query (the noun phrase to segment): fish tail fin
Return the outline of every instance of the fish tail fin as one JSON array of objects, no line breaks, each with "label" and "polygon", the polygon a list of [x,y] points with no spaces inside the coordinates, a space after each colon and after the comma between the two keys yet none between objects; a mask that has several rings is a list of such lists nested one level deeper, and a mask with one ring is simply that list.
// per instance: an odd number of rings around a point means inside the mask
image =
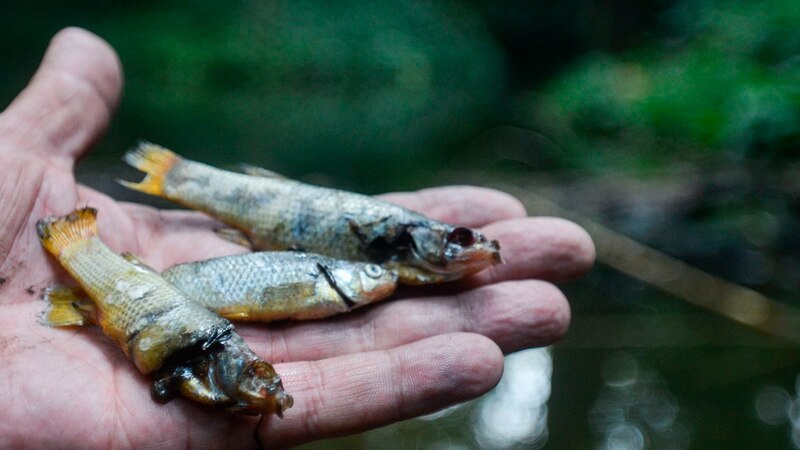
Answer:
[{"label": "fish tail fin", "polygon": [[144,141],[139,143],[135,149],[131,150],[124,155],[123,160],[131,166],[147,174],[140,183],[135,183],[123,180],[118,180],[119,183],[128,188],[134,190],[157,196],[164,196],[164,182],[166,176],[180,158],[177,154],[163,147]]},{"label": "fish tail fin", "polygon": [[86,207],[81,209],[76,210],[69,214],[59,217],[51,216],[37,221],[36,226],[37,233],[42,244],[46,250],[56,256],[60,255],[62,250],[78,242],[89,239],[97,235],[97,227],[96,222],[97,210],[90,207]]},{"label": "fish tail fin", "polygon": [[46,325],[53,327],[76,326],[81,326],[87,323],[88,317],[94,309],[94,304],[86,295],[82,289],[75,287],[54,287],[46,289],[44,294],[44,298],[49,304],[47,309],[44,314],[43,321]]}]

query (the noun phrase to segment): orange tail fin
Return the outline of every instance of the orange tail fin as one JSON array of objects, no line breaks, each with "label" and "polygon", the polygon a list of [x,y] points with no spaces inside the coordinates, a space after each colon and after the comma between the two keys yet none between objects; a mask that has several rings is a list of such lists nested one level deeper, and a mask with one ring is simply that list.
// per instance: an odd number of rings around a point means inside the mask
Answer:
[{"label": "orange tail fin", "polygon": [[146,173],[146,177],[140,183],[134,183],[122,180],[117,180],[120,184],[131,189],[153,195],[160,196],[164,195],[163,185],[166,176],[180,158],[177,154],[163,147],[147,142],[140,142],[137,148],[126,153],[123,158],[126,163],[139,170]]},{"label": "orange tail fin", "polygon": [[91,238],[97,235],[97,229],[96,222],[97,210],[90,207],[80,209],[76,210],[69,214],[61,217],[49,217],[39,220],[36,225],[36,230],[42,244],[49,252],[58,257],[64,249],[75,243]]}]

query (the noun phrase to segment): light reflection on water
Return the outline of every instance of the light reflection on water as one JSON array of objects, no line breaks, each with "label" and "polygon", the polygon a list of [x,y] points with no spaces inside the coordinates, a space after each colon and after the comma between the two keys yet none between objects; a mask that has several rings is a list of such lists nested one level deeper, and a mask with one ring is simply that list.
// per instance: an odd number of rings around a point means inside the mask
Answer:
[{"label": "light reflection on water", "polygon": [[767,385],[761,388],[755,397],[754,404],[755,410],[760,420],[769,425],[776,426],[782,425],[788,421],[791,428],[790,433],[790,440],[794,447],[800,449],[800,376],[798,376],[795,383],[795,394],[793,398],[788,391],[781,387],[773,385]]},{"label": "light reflection on water", "polygon": [[552,357],[548,348],[525,350],[506,357],[504,375],[496,388],[479,401],[479,405],[474,414],[475,422],[473,429],[477,442],[484,448],[509,448],[525,444],[525,448],[541,448],[547,441],[547,403],[551,391]]},{"label": "light reflection on water", "polygon": [[687,448],[690,440],[689,430],[679,419],[680,408],[674,396],[668,389],[664,380],[657,371],[643,367],[631,354],[623,352],[610,354],[604,363],[602,373],[604,382],[589,413],[590,426],[602,436],[597,449],[608,450],[638,450],[646,448],[679,449]]}]

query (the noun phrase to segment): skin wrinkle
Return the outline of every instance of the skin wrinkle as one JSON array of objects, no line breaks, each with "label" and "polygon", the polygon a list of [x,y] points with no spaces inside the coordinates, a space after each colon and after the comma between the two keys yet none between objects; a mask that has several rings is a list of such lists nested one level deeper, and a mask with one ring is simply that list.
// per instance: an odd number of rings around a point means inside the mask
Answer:
[{"label": "skin wrinkle", "polygon": [[[0,204],[4,211],[14,211],[18,208],[25,191],[28,187],[27,183],[20,181],[27,179],[27,174],[37,166],[33,160],[30,164],[23,164],[17,158],[7,157],[18,166],[9,169],[7,164],[3,164],[7,169],[3,171],[3,178],[0,182]],[[4,230],[0,252],[0,268],[4,266],[9,254],[20,237],[24,224],[28,223],[29,215],[22,216],[15,222],[11,222],[15,216],[11,214],[3,214],[0,229]],[[33,196],[28,197],[25,201],[32,201],[39,196],[41,190],[43,175],[38,175],[32,184],[37,187]],[[9,185],[11,186],[12,196],[4,195]],[[16,175],[16,177],[10,180],[6,177]],[[7,241],[6,236],[13,236]]]},{"label": "skin wrinkle", "polygon": [[[56,35],[52,40],[49,48],[35,77],[20,97],[22,101],[16,108],[13,102],[7,113],[25,116],[30,114],[29,108],[40,114],[20,122],[35,124],[24,130],[29,134],[43,133],[41,129],[57,130],[66,134],[57,136],[47,132],[44,136],[50,148],[44,153],[50,155],[62,153],[65,148],[72,159],[97,140],[106,128],[118,102],[121,79],[121,66],[115,52],[104,42],[97,40],[88,41],[89,32],[69,27]],[[53,85],[59,86],[54,92],[64,92],[66,87],[71,87],[69,96],[54,105],[53,109],[66,110],[65,118],[74,120],[75,126],[66,127],[60,122],[58,127],[51,124],[41,128],[36,124],[48,116],[50,111],[41,112],[43,106],[52,104]],[[90,127],[86,127],[82,111],[92,110],[95,115]],[[45,102],[32,103],[38,90],[43,90],[45,86],[52,95],[40,96]],[[76,59],[71,56],[76,53],[75,47],[81,48],[83,59]],[[85,76],[85,67],[93,67],[93,76]],[[99,100],[100,110],[94,107],[97,103],[90,100]]]},{"label": "skin wrinkle", "polygon": [[319,393],[326,390],[327,385],[325,372],[319,362],[307,362],[307,368],[311,370],[312,374],[311,378],[315,381],[312,385],[318,388],[310,390],[311,398],[307,398],[303,406],[305,415],[302,421],[302,427],[305,435],[323,435],[325,434],[320,422],[321,412],[326,409],[326,401],[324,396]]},{"label": "skin wrinkle", "polygon": [[[418,384],[413,382],[414,372],[410,371],[405,376],[401,377],[398,383],[393,383],[399,394],[396,397],[394,408],[394,415],[385,418],[385,421],[396,421],[405,416],[404,414],[408,409],[410,402],[407,383],[411,378],[411,385]],[[392,352],[387,356],[390,362],[388,367],[396,368],[405,367],[404,361],[400,360],[402,355],[398,352]],[[409,363],[414,364],[413,358]]]},{"label": "skin wrinkle", "polygon": [[[56,103],[52,103],[52,96],[47,103],[38,105],[34,113],[28,112],[30,115],[26,123],[35,124],[26,130],[27,134],[39,137],[45,144],[45,149],[41,153],[49,157],[60,153],[62,148],[78,148],[84,145],[89,145],[96,137],[88,138],[75,134],[75,130],[82,130],[77,114],[63,114],[64,107],[79,110],[92,108],[85,105],[87,98],[86,94],[94,94],[100,101],[107,117],[97,128],[101,130],[110,119],[112,110],[102,97],[89,82],[74,74],[67,72],[68,68],[52,67],[46,59],[41,69],[41,76],[51,83],[60,85],[56,92],[62,93],[68,89],[72,91],[66,96],[55,98]],[[60,123],[56,128],[51,125],[44,127],[37,124],[51,121]],[[60,116],[65,116],[74,122],[70,125],[64,124]],[[54,128],[64,135],[54,135],[42,130],[49,130]],[[71,168],[73,160],[69,157],[68,161]],[[67,142],[67,138],[76,141],[75,143]],[[96,132],[83,132],[90,136]],[[73,106],[80,103],[80,107]],[[50,117],[53,113],[56,117]]]},{"label": "skin wrinkle", "polygon": [[122,431],[114,434],[122,437],[124,444],[122,447],[127,448],[133,448],[132,444],[133,440],[125,425],[125,422],[120,411],[124,410],[127,414],[127,417],[132,416],[129,409],[124,405],[124,400],[114,395],[114,393],[118,391],[120,372],[119,374],[120,366],[112,362],[112,372],[111,383],[112,389],[109,395],[114,397],[114,402],[115,424],[117,430]]}]

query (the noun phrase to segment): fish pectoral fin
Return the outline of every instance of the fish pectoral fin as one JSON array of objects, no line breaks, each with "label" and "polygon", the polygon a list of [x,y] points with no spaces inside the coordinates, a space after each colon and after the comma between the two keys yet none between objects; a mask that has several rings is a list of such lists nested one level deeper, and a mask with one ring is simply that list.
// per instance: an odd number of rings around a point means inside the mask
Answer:
[{"label": "fish pectoral fin", "polygon": [[260,300],[250,300],[245,304],[241,304],[213,309],[217,314],[231,321],[269,321],[292,317],[297,313],[303,311],[306,306],[305,301],[314,295],[316,288],[315,282],[310,281],[306,282],[286,283],[275,286],[269,286],[259,291],[258,296]]},{"label": "fish pectoral fin", "polygon": [[267,303],[272,302],[283,301],[295,299],[302,300],[311,297],[314,293],[316,285],[313,281],[304,282],[288,283],[265,288],[263,292],[263,296]]},{"label": "fish pectoral fin", "polygon": [[232,228],[222,228],[214,230],[214,231],[218,236],[224,239],[244,247],[250,250],[253,250],[253,246],[251,242],[244,232],[240,230]]},{"label": "fish pectoral fin", "polygon": [[157,271],[145,263],[137,256],[130,252],[124,252],[120,254],[122,258],[138,267],[154,273],[158,273]]},{"label": "fish pectoral fin", "polygon": [[52,327],[79,326],[85,325],[94,314],[96,310],[95,304],[89,299],[81,288],[73,287],[53,287],[46,290],[44,294],[44,298],[49,304],[43,318],[44,323]]},{"label": "fish pectoral fin", "polygon": [[238,165],[239,170],[244,174],[257,177],[286,179],[287,177],[283,175],[270,170],[255,166],[243,163]]}]

